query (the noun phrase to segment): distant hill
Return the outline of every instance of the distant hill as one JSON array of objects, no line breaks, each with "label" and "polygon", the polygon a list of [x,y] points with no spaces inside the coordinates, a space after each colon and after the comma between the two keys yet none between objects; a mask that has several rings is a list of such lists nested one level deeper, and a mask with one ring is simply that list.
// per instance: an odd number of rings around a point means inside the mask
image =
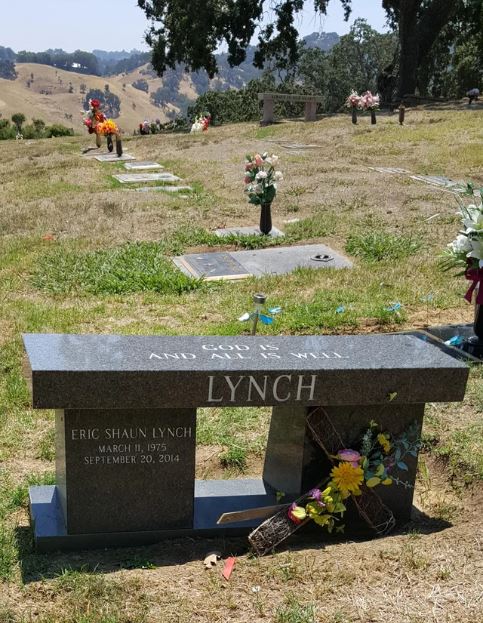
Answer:
[{"label": "distant hill", "polygon": [[[252,65],[255,47],[248,47],[246,61],[237,67],[229,67],[227,54],[218,54],[219,74],[211,81],[205,71],[186,73],[181,66],[173,70],[168,70],[161,79],[149,63],[150,53],[137,50],[125,51],[111,51],[95,50],[91,53],[79,51],[69,54],[61,50],[48,50],[37,55],[25,51],[18,56],[11,49],[0,46],[0,60],[16,62],[17,79],[0,79],[0,116],[7,119],[17,112],[22,112],[28,119],[41,118],[48,123],[61,123],[82,132],[81,112],[87,92],[93,89],[104,90],[107,83],[110,92],[119,97],[121,102],[120,115],[117,121],[124,131],[131,132],[145,119],[152,121],[159,119],[164,122],[179,114],[184,114],[188,105],[207,90],[224,90],[243,87],[249,81],[260,76],[260,71]],[[336,33],[314,33],[304,38],[306,45],[327,51],[340,40]],[[87,68],[94,57],[96,70],[94,75],[87,72]],[[29,59],[35,58],[37,62],[18,62],[18,58]],[[63,66],[52,66],[52,62],[61,62]],[[50,64],[40,64],[44,58]]]},{"label": "distant hill", "polygon": [[315,32],[310,35],[306,36],[303,40],[307,47],[318,48],[322,50],[327,52],[339,42],[340,38],[338,34],[334,32],[330,33],[317,33]]}]

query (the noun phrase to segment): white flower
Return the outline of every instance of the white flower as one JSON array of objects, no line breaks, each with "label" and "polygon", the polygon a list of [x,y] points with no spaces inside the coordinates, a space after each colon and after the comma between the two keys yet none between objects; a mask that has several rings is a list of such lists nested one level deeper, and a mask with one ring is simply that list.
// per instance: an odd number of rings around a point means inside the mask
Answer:
[{"label": "white flower", "polygon": [[274,179],[277,181],[282,181],[283,179],[283,175],[281,171],[275,171],[274,175]]},{"label": "white flower", "polygon": [[470,241],[466,235],[461,234],[452,242],[448,246],[453,253],[466,253],[472,250],[472,245]]},{"label": "white flower", "polygon": [[458,215],[461,216],[463,223],[466,228],[479,229],[483,226],[483,205],[478,206],[471,204],[462,208],[461,212],[458,212]]},{"label": "white flower", "polygon": [[260,171],[256,174],[256,178],[257,180],[266,179],[268,174],[264,171]]},{"label": "white flower", "polygon": [[481,260],[483,260],[483,238],[479,237],[475,237],[470,240],[471,249],[467,256]]}]

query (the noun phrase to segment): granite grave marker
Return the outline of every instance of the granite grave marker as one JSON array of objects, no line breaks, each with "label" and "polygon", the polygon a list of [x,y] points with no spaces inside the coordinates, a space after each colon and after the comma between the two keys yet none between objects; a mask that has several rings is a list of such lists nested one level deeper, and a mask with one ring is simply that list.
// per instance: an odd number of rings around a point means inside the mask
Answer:
[{"label": "granite grave marker", "polygon": [[111,176],[123,184],[130,183],[162,182],[174,182],[181,181],[179,177],[170,173],[127,173],[123,174],[118,174]]},{"label": "granite grave marker", "polygon": [[132,161],[137,159],[133,155],[126,153],[120,156],[116,155],[118,154],[111,153],[106,154],[96,155],[95,158],[97,161],[104,162],[119,162]]},{"label": "granite grave marker", "polygon": [[276,247],[267,249],[216,253],[211,252],[198,254],[188,254],[173,258],[173,262],[187,275],[197,277],[204,277],[211,280],[222,279],[237,279],[252,276],[261,276],[269,274],[287,274],[300,267],[316,269],[325,268],[352,268],[352,263],[345,257],[327,246],[318,244],[319,245],[305,245],[289,247]]},{"label": "granite grave marker", "polygon": [[127,162],[124,166],[126,170],[157,170],[165,168],[157,162],[151,161],[138,161],[136,162]]},{"label": "granite grave marker", "polygon": [[[194,336],[34,335],[23,336],[30,364],[34,408],[56,409],[57,485],[30,487],[30,507],[37,550],[41,551],[149,543],[168,537],[184,535],[206,536],[247,533],[259,520],[221,526],[216,523],[222,513],[276,504],[276,490],[282,490],[292,499],[318,482],[326,466],[326,458],[307,433],[306,416],[314,407],[323,406],[347,437],[356,437],[374,418],[395,435],[413,422],[421,428],[425,403],[463,400],[469,368],[432,344],[413,335],[237,337]],[[273,406],[263,477],[257,479],[194,481],[196,409],[202,406]],[[413,490],[388,487],[381,494],[400,524],[409,520]],[[416,458],[404,474],[405,480],[415,483]]]}]

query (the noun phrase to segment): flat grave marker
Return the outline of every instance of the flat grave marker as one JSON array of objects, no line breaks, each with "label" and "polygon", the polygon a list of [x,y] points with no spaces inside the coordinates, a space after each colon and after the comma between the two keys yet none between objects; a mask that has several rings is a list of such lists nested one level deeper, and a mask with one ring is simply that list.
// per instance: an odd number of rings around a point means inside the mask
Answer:
[{"label": "flat grave marker", "polygon": [[[318,244],[288,247],[276,247],[258,250],[228,252],[223,254],[219,253],[189,254],[173,258],[173,262],[187,275],[198,277],[208,274],[210,280],[230,278],[230,266],[234,267],[231,278],[236,279],[252,276],[261,276],[273,274],[287,274],[300,267],[317,269],[326,268],[352,268],[352,263],[346,258],[325,245]],[[203,268],[207,269],[205,273],[202,272]]]},{"label": "flat grave marker", "polygon": [[170,193],[176,193],[181,191],[185,191],[189,192],[193,190],[193,188],[189,186],[178,186],[165,185],[161,186],[148,186],[132,189],[133,191],[138,192],[147,192],[154,191]]},{"label": "flat grave marker", "polygon": [[[450,179],[444,176],[418,175],[412,174],[410,171],[403,168],[391,167],[369,167],[369,169],[381,173],[403,175],[416,181],[421,182],[441,190],[459,194],[462,193],[467,192],[467,188],[464,182],[458,182]],[[477,195],[477,190],[473,192]]]},{"label": "flat grave marker", "polygon": [[[374,418],[391,434],[399,435],[413,425],[421,429],[425,403],[463,400],[469,370],[467,366],[428,342],[411,335],[303,336],[144,336],[32,334],[23,337],[30,365],[33,408],[56,409],[56,485],[31,487],[29,492],[35,544],[39,551],[153,543],[167,537],[247,534],[261,519],[217,526],[219,515],[276,504],[276,491],[285,491],[288,502],[313,487],[328,468],[327,457],[308,434],[306,420],[315,408],[322,406],[350,444]],[[250,479],[193,481],[197,407],[272,406],[273,410],[262,478]],[[411,518],[413,487],[381,487],[380,496],[400,525]],[[409,457],[406,470],[398,475],[414,485],[418,458]]]},{"label": "flat grave marker", "polygon": [[124,152],[122,156],[118,156],[114,153],[108,153],[106,154],[96,155],[95,160],[102,162],[116,162],[133,161],[137,159],[131,154],[125,153]]},{"label": "flat grave marker", "polygon": [[120,183],[125,184],[136,183],[157,182],[176,182],[182,179],[170,173],[127,173],[125,174],[116,174],[111,177],[117,179]]},{"label": "flat grave marker", "polygon": [[125,169],[130,171],[143,170],[157,170],[165,168],[157,162],[151,161],[137,161],[135,162],[128,162],[124,164]]},{"label": "flat grave marker", "polygon": [[381,173],[396,174],[408,174],[412,173],[410,171],[403,168],[389,167],[369,167],[370,169]]},{"label": "flat grave marker", "polygon": [[199,278],[203,277],[206,281],[246,278],[250,276],[245,267],[240,264],[230,253],[214,253],[192,254],[172,259],[174,263],[186,274],[193,277]]}]

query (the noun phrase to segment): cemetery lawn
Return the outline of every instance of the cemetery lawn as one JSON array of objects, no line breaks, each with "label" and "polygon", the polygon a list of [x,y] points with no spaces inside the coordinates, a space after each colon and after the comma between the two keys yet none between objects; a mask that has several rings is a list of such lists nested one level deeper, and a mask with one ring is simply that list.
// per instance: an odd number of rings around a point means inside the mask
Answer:
[{"label": "cemetery lawn", "polygon": [[[472,320],[472,308],[461,299],[468,283],[437,268],[437,257],[458,232],[457,204],[453,194],[400,175],[375,172],[368,167],[399,167],[419,175],[439,175],[483,186],[483,110],[407,110],[407,125],[399,128],[396,116],[380,115],[374,128],[365,117],[353,128],[347,115],[328,117],[311,124],[292,122],[261,128],[255,124],[224,126],[201,136],[174,135],[125,138],[124,149],[141,160],[155,160],[194,188],[189,194],[135,193],[110,178],[124,167],[81,158],[80,149],[94,142],[89,137],[2,143],[0,211],[0,623],[122,623],[165,622],[386,623],[469,623],[483,620],[482,578],[483,424],[483,368],[474,365],[463,404],[428,405],[415,499],[418,510],[411,525],[387,538],[368,542],[337,542],[330,540],[291,541],[273,555],[258,559],[248,556],[245,539],[226,541],[177,540],[143,548],[44,555],[34,555],[27,513],[27,485],[54,482],[53,412],[31,410],[23,370],[22,332],[247,335],[249,328],[236,319],[250,308],[253,293],[264,291],[270,304],[284,308],[273,326],[259,328],[265,334],[321,334],[387,332]],[[298,270],[290,275],[209,284],[185,278],[173,269],[168,257],[185,252],[250,248],[268,244],[311,244],[319,241],[332,247],[354,261],[354,270]],[[268,409],[204,410],[198,420],[197,472],[200,478],[260,475],[269,419]],[[218,240],[211,232],[218,227],[258,224],[258,208],[248,205],[242,191],[244,154],[264,150],[278,154],[285,179],[273,206],[273,223],[287,234],[285,240]],[[202,559],[212,550],[239,555],[230,583],[221,578],[221,568],[205,572]],[[292,144],[315,145],[304,150]]]}]

